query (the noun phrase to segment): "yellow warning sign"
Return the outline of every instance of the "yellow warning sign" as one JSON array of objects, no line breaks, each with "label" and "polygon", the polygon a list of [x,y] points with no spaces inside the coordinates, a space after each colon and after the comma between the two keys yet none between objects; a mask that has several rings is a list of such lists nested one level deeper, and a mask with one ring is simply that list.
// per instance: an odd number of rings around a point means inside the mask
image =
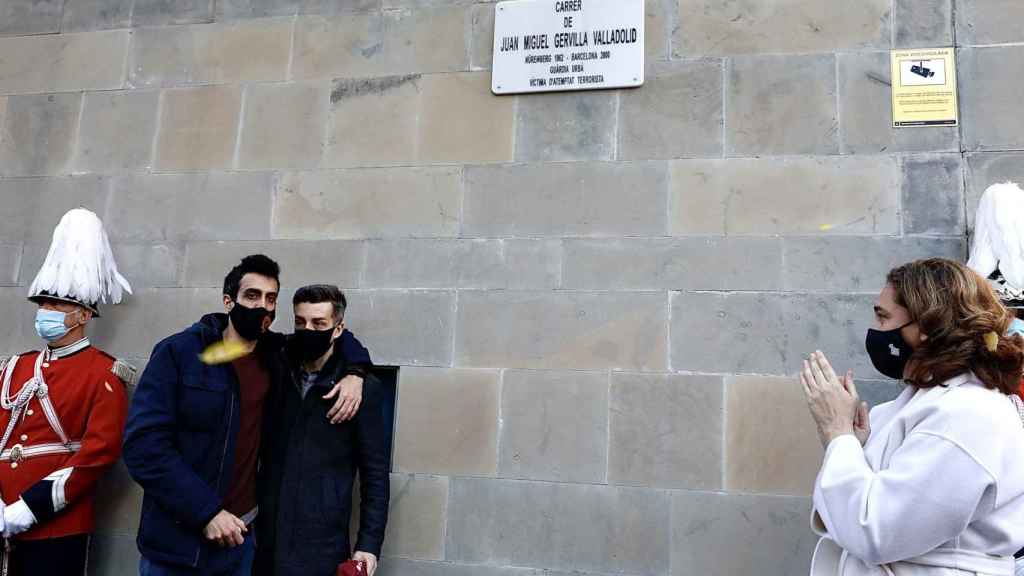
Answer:
[{"label": "yellow warning sign", "polygon": [[891,52],[893,127],[952,126],[956,126],[958,121],[958,101],[956,68],[954,47],[931,49],[895,50]]}]

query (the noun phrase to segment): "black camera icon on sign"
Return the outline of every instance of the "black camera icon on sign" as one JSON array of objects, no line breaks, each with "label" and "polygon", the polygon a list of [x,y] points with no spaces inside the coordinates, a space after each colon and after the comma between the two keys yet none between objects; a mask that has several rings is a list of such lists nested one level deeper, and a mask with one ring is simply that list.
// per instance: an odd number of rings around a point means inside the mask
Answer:
[{"label": "black camera icon on sign", "polygon": [[930,78],[935,76],[935,73],[932,69],[925,67],[923,62],[911,66],[910,71],[915,74],[924,78]]}]

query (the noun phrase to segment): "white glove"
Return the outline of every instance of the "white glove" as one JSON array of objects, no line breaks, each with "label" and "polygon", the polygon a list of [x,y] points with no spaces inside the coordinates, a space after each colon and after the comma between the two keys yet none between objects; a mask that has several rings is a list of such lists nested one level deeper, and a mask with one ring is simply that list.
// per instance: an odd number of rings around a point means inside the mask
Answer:
[{"label": "white glove", "polygon": [[36,523],[36,519],[31,510],[23,500],[19,499],[18,501],[11,505],[5,507],[3,512],[4,526],[3,534],[4,538],[9,538],[26,531]]}]

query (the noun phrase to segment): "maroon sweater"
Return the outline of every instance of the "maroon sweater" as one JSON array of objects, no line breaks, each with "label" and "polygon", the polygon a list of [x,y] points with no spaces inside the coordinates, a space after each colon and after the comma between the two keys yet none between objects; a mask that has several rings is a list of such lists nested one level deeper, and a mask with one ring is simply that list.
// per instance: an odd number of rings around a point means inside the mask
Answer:
[{"label": "maroon sweater", "polygon": [[241,413],[231,481],[224,503],[224,509],[239,518],[256,508],[256,477],[264,406],[264,402],[270,389],[270,375],[262,365],[256,354],[249,354],[232,362],[239,384]]}]

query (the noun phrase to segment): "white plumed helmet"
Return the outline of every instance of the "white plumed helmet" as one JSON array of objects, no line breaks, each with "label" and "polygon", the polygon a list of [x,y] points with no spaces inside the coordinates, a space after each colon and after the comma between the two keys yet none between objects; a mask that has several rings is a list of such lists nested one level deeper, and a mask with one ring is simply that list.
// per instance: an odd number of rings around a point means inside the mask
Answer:
[{"label": "white plumed helmet", "polygon": [[1003,277],[994,279],[993,284],[1001,299],[1015,307],[1020,307],[1024,302],[1024,192],[1015,182],[992,184],[981,197],[976,217],[974,236],[968,265],[985,278],[990,278],[997,270]]}]

